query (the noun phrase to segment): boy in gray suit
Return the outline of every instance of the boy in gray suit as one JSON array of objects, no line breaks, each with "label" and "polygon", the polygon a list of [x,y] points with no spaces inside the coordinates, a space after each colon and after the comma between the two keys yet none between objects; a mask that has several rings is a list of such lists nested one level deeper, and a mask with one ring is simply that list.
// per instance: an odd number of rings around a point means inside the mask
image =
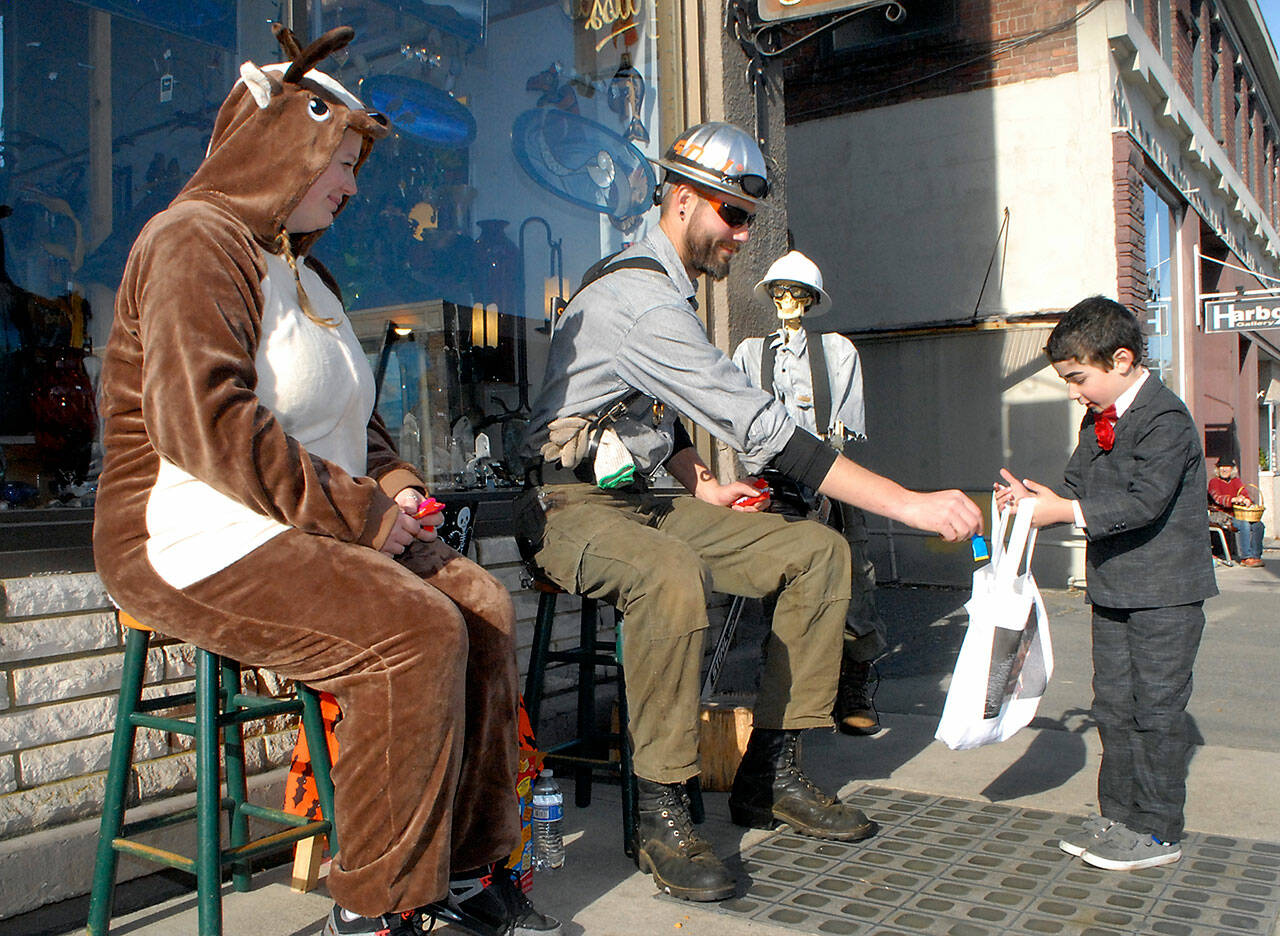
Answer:
[{"label": "boy in gray suit", "polygon": [[1121,304],[1096,295],[1070,309],[1050,335],[1045,351],[1073,398],[1087,408],[1076,449],[1066,468],[1062,493],[1001,470],[1008,485],[995,484],[1001,506],[1028,495],[1038,498],[1033,524],[1073,523],[1086,534],[1087,595],[1093,606],[1094,713],[1103,747],[1098,783],[1099,815],[1088,818],[1079,834],[1060,840],[1060,849],[1107,870],[1133,870],[1176,862],[1181,856],[1188,734],[1186,707],[1192,688],[1192,668],[1204,626],[1203,600],[1216,594],[1203,494],[1207,478],[1198,430],[1183,402],[1141,364],[1144,342],[1138,322]]}]

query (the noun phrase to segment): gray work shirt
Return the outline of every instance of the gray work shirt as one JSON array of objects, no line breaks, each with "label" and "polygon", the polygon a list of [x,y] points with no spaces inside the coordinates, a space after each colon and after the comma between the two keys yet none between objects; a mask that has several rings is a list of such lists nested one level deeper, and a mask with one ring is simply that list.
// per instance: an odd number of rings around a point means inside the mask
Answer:
[{"label": "gray work shirt", "polygon": [[[746,338],[733,353],[732,360],[747,374],[753,385],[771,388],[800,427],[825,439],[831,438],[839,422],[843,427],[843,437],[837,441],[865,439],[865,421],[862,372],[858,352],[850,340],[837,333],[817,334],[823,344],[832,404],[828,426],[817,427],[808,342],[814,336],[801,329],[780,328],[770,336]],[[767,339],[775,352],[772,380],[760,374],[764,343]]]},{"label": "gray work shirt", "polygon": [[[648,270],[625,269],[601,278],[578,293],[555,324],[542,389],[533,404],[525,446],[526,456],[537,456],[548,439],[548,424],[557,417],[598,415],[635,390],[644,394],[614,426],[642,472],[650,474],[673,452],[675,415],[687,417],[736,451],[748,471],[759,471],[783,449],[796,427],[782,403],[767,392],[751,385],[744,373],[709,338],[691,300],[696,292],[671,241],[659,227],[617,257],[649,256],[660,260],[668,275]],[[653,404],[655,400],[665,405],[659,417]]]}]

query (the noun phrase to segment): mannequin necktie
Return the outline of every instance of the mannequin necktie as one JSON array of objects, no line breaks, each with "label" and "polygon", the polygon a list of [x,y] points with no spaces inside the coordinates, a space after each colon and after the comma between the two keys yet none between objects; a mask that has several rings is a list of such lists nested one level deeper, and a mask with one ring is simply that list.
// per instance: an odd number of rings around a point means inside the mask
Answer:
[{"label": "mannequin necktie", "polygon": [[1103,451],[1110,451],[1114,445],[1115,437],[1114,427],[1117,419],[1116,407],[1112,405],[1095,415],[1094,429],[1099,446]]}]

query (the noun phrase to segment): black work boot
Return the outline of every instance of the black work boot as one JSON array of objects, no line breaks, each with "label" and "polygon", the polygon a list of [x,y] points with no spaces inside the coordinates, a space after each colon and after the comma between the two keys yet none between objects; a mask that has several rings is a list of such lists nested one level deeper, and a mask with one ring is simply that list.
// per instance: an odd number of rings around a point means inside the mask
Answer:
[{"label": "black work boot", "polygon": [[868,736],[877,734],[881,729],[874,703],[875,690],[879,680],[874,665],[868,662],[852,661],[845,657],[842,661],[833,715],[838,729],[843,733],[850,735]]},{"label": "black work boot", "polygon": [[781,821],[789,824],[795,832],[813,837],[845,841],[858,841],[869,837],[877,831],[877,826],[858,808],[838,802],[815,786],[798,766],[799,730],[754,728],[734,780],[729,800],[731,818],[736,824],[747,827],[772,829]]},{"label": "black work boot", "polygon": [[713,901],[726,899],[736,892],[736,881],[713,852],[711,845],[696,835],[690,818],[682,784],[663,784],[637,777],[638,814],[637,821],[636,862],[641,871],[651,873],[658,888],[675,897],[695,901]]}]

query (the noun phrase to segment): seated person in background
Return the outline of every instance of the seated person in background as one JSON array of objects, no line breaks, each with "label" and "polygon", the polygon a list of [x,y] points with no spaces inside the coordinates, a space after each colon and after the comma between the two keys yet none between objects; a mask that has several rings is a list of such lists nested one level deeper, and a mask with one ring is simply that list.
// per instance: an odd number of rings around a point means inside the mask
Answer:
[{"label": "seated person in background", "polygon": [[1264,563],[1261,557],[1265,532],[1265,528],[1261,520],[1249,521],[1234,517],[1233,508],[1237,506],[1252,506],[1253,502],[1239,477],[1235,477],[1236,463],[1234,457],[1224,456],[1217,460],[1217,476],[1208,480],[1208,494],[1211,507],[1224,511],[1228,516],[1225,524],[1236,531],[1241,565],[1260,568]]}]

